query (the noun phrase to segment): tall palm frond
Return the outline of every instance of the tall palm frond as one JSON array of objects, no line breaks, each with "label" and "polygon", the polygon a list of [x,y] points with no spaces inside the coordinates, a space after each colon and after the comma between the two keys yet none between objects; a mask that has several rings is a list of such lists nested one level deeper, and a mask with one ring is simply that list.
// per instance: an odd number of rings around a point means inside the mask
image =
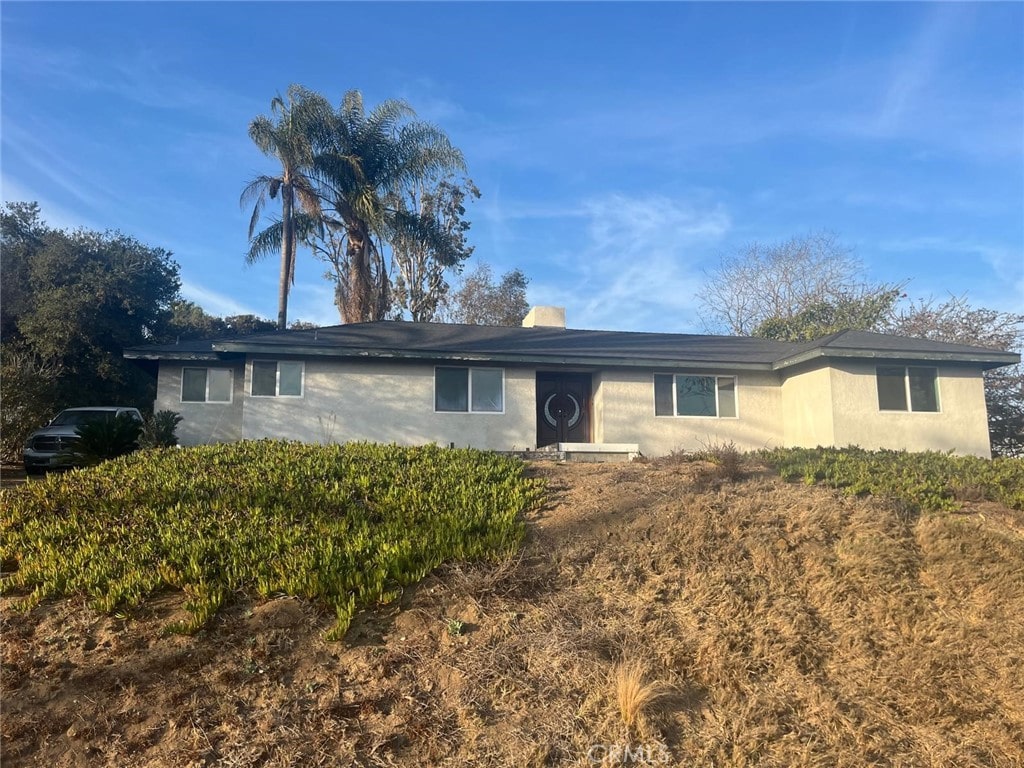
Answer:
[{"label": "tall palm frond", "polygon": [[[287,319],[287,303],[290,286],[294,283],[296,250],[303,216],[316,219],[321,213],[321,199],[315,181],[311,176],[316,155],[329,145],[333,131],[333,113],[329,103],[321,96],[296,84],[288,88],[285,98],[277,94],[270,102],[271,117],[259,116],[251,121],[248,132],[251,139],[261,151],[279,162],[281,170],[278,176],[260,175],[251,181],[242,191],[241,204],[254,206],[249,225],[250,246],[245,257],[249,264],[266,257],[275,249],[271,244],[275,242],[281,253],[281,270],[279,293],[278,327],[284,329]],[[280,199],[282,207],[281,218],[257,234],[256,230],[268,199]]]}]

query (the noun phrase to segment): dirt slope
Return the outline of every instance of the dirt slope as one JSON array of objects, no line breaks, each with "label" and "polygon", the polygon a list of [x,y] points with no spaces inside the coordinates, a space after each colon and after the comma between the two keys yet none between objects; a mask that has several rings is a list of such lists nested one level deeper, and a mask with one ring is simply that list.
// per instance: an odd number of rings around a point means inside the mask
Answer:
[{"label": "dirt slope", "polygon": [[[640,765],[800,765],[1011,766],[1024,764],[1024,527],[1021,514],[987,504],[956,514],[917,516],[873,500],[852,500],[762,476],[716,487],[702,465],[657,463],[625,465],[535,465],[532,470],[549,478],[549,504],[530,516],[527,546],[513,563],[442,571],[402,597],[401,606],[361,615],[342,644],[322,640],[331,618],[290,598],[253,606],[242,600],[198,637],[163,636],[160,630],[180,612],[180,596],[168,595],[134,617],[102,617],[69,600],[18,615],[3,599],[3,765],[215,765],[518,766],[619,764],[625,755]],[[623,661],[639,664],[652,699],[628,726],[620,708],[616,667]]]}]

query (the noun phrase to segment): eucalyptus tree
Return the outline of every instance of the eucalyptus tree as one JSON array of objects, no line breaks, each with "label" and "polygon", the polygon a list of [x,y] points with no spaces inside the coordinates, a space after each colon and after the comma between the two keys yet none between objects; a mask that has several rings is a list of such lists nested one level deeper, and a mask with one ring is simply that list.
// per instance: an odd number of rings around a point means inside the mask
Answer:
[{"label": "eucalyptus tree", "polygon": [[447,231],[442,221],[404,204],[407,195],[418,186],[436,184],[449,173],[465,171],[463,154],[453,146],[444,131],[417,119],[414,110],[402,100],[386,100],[367,112],[360,91],[349,90],[330,120],[328,145],[314,159],[313,166],[324,206],[319,229],[312,239],[320,239],[320,252],[327,253],[335,270],[336,298],[343,323],[364,322],[385,318],[392,307],[390,268],[384,247],[420,242],[443,261],[465,247],[455,231]]},{"label": "eucalyptus tree", "polygon": [[451,289],[447,279],[449,273],[460,272],[462,265],[473,253],[474,247],[469,244],[466,236],[471,224],[465,218],[467,201],[480,198],[480,192],[471,179],[443,178],[433,186],[418,185],[400,199],[405,212],[416,212],[425,227],[436,228],[443,235],[444,245],[440,250],[421,237],[400,234],[392,244],[392,257],[396,271],[394,283],[393,311],[406,311],[413,322],[425,322],[439,319],[443,304]]},{"label": "eucalyptus tree", "polygon": [[[258,116],[250,123],[248,132],[251,139],[264,154],[274,157],[280,164],[280,172],[274,175],[259,174],[246,186],[241,195],[241,204],[254,206],[249,226],[249,249],[244,258],[251,264],[279,250],[281,257],[277,328],[286,329],[288,296],[294,281],[297,244],[301,237],[318,223],[322,216],[321,201],[315,181],[311,174],[318,150],[330,142],[329,133],[333,127],[332,109],[328,101],[316,93],[297,85],[291,85],[283,99],[279,94],[270,103],[271,116]],[[282,215],[261,231],[256,233],[266,202],[280,198]]]}]

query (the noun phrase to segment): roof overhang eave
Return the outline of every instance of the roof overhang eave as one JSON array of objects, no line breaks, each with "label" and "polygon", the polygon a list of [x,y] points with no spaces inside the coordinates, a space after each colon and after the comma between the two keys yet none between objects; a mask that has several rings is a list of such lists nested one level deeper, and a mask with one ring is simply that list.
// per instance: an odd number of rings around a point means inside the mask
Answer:
[{"label": "roof overhang eave", "polygon": [[683,360],[630,356],[610,356],[473,352],[444,350],[413,350],[378,348],[355,348],[296,345],[261,344],[230,342],[213,345],[216,351],[244,353],[252,355],[283,355],[327,357],[351,359],[365,359],[443,361],[576,366],[591,367],[684,369],[696,370],[713,368],[766,371],[773,370],[770,362],[747,362],[704,360]]},{"label": "roof overhang eave", "polygon": [[123,358],[136,360],[169,361],[221,361],[239,359],[243,356],[236,354],[227,354],[214,351],[206,352],[198,352],[150,351],[139,349],[125,349],[122,354]]},{"label": "roof overhang eave", "polygon": [[771,366],[773,370],[781,370],[813,360],[837,358],[844,359],[877,360],[918,360],[924,362],[955,363],[976,366],[983,369],[988,369],[1020,363],[1020,356],[1014,353],[994,351],[989,353],[931,352],[888,350],[819,348],[806,351],[790,357],[784,357],[774,362]]}]

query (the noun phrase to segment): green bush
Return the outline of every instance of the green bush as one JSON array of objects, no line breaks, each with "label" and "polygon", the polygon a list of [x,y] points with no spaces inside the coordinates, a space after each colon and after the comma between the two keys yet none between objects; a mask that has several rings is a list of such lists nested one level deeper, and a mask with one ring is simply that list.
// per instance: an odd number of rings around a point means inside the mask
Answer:
[{"label": "green bush", "polygon": [[21,602],[27,608],[47,598],[84,594],[97,611],[128,610],[162,587],[184,590],[190,621],[169,628],[190,633],[202,627],[231,595],[241,590],[262,597],[283,593],[324,602],[335,609],[338,621],[329,636],[342,637],[357,608],[389,600],[445,561],[501,557],[517,549],[524,531],[519,514],[540,502],[540,484],[523,477],[521,461],[480,451],[356,444],[317,446],[277,441],[251,441],[232,444],[140,452],[91,468],[48,477],[45,481],[0,492],[0,559],[14,571],[2,581],[4,591],[30,591]]},{"label": "green bush", "polygon": [[84,466],[90,466],[131,453],[137,449],[142,426],[136,419],[124,412],[112,418],[102,418],[93,420],[80,425],[75,430],[78,437],[70,453],[70,457],[73,463]]},{"label": "green bush", "polygon": [[174,447],[179,443],[176,433],[176,428],[183,418],[176,412],[168,410],[154,412],[144,420],[139,440],[139,447],[144,448],[163,448]]},{"label": "green bush", "polygon": [[761,451],[760,456],[787,480],[802,479],[809,484],[820,482],[854,495],[869,494],[896,498],[925,510],[953,510],[959,508],[961,501],[969,499],[998,501],[1013,509],[1024,509],[1024,459],[1014,458],[987,459],[934,452],[915,453],[887,450],[869,451],[854,447],[839,449],[819,447],[815,449],[792,448]]}]

